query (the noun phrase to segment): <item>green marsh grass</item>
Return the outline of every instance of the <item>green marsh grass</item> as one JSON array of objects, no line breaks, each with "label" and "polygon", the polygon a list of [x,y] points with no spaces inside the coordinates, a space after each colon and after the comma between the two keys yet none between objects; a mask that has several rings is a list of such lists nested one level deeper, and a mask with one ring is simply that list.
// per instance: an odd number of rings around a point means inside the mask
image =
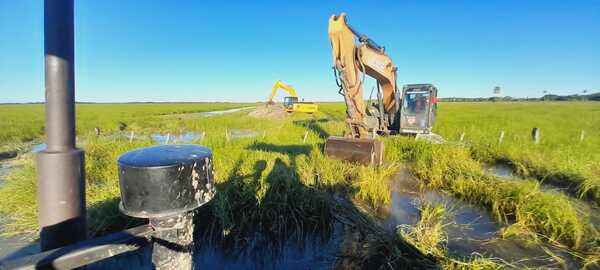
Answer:
[{"label": "green marsh grass", "polygon": [[[432,248],[416,249],[399,236],[390,236],[375,226],[373,222],[342,201],[358,200],[378,209],[391,201],[387,182],[403,163],[408,163],[417,177],[426,185],[488,209],[498,221],[511,225],[503,233],[507,236],[540,235],[544,241],[554,241],[590,255],[584,258],[591,265],[599,260],[593,248],[597,232],[589,223],[586,211],[578,208],[569,197],[561,193],[540,190],[538,180],[512,181],[488,175],[481,168],[482,162],[509,160],[522,174],[542,180],[566,174],[560,181],[577,182],[578,193],[593,197],[597,189],[598,170],[591,164],[598,164],[598,132],[595,125],[584,124],[587,139],[579,145],[570,143],[572,135],[564,135],[564,129],[554,128],[546,120],[564,117],[564,112],[573,111],[587,115],[581,118],[597,122],[597,112],[591,103],[532,104],[530,109],[523,103],[441,104],[436,131],[451,141],[465,131],[468,145],[457,144],[433,145],[408,138],[386,137],[385,165],[379,168],[371,168],[328,159],[322,153],[323,145],[328,135],[342,135],[346,129],[343,103],[320,104],[320,112],[314,115],[297,114],[282,120],[251,119],[243,112],[205,118],[169,117],[164,114],[216,110],[248,106],[248,104],[78,104],[78,144],[86,151],[87,195],[90,235],[96,235],[117,230],[140,221],[123,217],[117,209],[119,195],[116,158],[127,150],[157,144],[147,138],[155,132],[176,134],[187,132],[205,133],[206,137],[192,142],[210,147],[213,151],[218,194],[200,215],[209,218],[213,232],[229,239],[242,239],[256,232],[262,232],[275,239],[289,237],[301,239],[304,234],[331,229],[333,223],[345,220],[361,232],[359,239],[371,248],[371,254],[380,252],[384,257],[375,260],[381,265],[401,265],[408,251],[417,254],[415,260],[428,265],[432,263],[431,256],[422,255]],[[0,212],[10,217],[9,232],[34,232],[38,230],[35,194],[35,170],[32,154],[21,156],[16,162],[25,164],[9,176],[0,194],[4,201],[0,206]],[[0,115],[29,118],[21,123],[4,124],[8,127],[0,132],[2,145],[40,139],[42,132],[41,105],[25,105],[21,107],[0,106]],[[492,259],[475,257],[470,261],[445,264],[447,269],[496,269],[497,263]],[[227,140],[225,132],[233,129],[251,130],[257,132],[258,137]],[[533,124],[542,130],[542,142],[538,145],[532,145],[527,136]],[[439,235],[435,226],[425,226],[420,237]],[[497,132],[505,129],[506,137],[502,145],[497,145]],[[534,112],[538,109],[551,115],[537,121]],[[145,139],[129,142],[128,135],[131,131]],[[94,127],[102,129],[101,136],[95,136]],[[119,121],[127,124],[124,131],[119,130]],[[443,257],[444,252],[436,251],[437,256]],[[557,120],[558,124],[574,127]]]}]

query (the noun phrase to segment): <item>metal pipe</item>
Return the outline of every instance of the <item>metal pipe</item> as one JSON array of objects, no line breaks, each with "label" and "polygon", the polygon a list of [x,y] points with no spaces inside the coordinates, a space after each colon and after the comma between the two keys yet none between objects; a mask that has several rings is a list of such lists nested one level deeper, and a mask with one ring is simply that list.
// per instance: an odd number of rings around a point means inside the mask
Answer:
[{"label": "metal pipe", "polygon": [[39,220],[41,229],[40,237],[42,250],[49,250],[70,244],[85,239],[86,235],[85,207],[84,152],[75,147],[75,110],[74,87],[74,11],[73,0],[45,0],[44,5],[44,32],[46,104],[45,109],[46,119],[45,124],[47,149],[38,153],[37,158]]},{"label": "metal pipe", "polygon": [[152,262],[156,270],[175,270],[192,269],[192,252],[194,248],[193,233],[194,229],[193,218],[193,212],[188,212],[173,216],[158,218],[150,218],[150,225],[156,232],[152,238],[153,245],[152,256]]},{"label": "metal pipe", "polygon": [[80,267],[125,253],[138,250],[150,243],[150,239],[155,232],[149,224],[139,226],[91,240],[90,240],[28,256],[6,261],[0,261],[0,269],[18,269],[22,270],[31,269],[72,269]]}]

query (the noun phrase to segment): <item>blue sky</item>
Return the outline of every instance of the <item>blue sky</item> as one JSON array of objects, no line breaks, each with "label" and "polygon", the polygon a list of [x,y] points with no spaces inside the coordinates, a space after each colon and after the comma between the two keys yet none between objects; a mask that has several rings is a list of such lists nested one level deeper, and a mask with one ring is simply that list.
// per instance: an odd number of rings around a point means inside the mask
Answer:
[{"label": "blue sky", "polygon": [[[571,1],[554,0],[534,1],[254,1],[115,1],[76,1],[76,95],[78,101],[112,102],[147,101],[257,101],[266,99],[274,81],[280,79],[295,86],[301,96],[309,100],[339,100],[331,69],[331,51],[327,33],[327,19],[334,13],[346,12],[351,25],[385,47],[398,66],[399,84],[428,82],[437,85],[441,96],[490,96],[494,85],[501,86],[504,95],[523,97],[541,96],[543,90],[559,94],[579,93],[584,89],[600,92],[600,1],[591,0]],[[0,102],[20,102],[43,101],[43,0],[0,0]],[[374,81],[369,81],[365,90],[367,96]]]}]

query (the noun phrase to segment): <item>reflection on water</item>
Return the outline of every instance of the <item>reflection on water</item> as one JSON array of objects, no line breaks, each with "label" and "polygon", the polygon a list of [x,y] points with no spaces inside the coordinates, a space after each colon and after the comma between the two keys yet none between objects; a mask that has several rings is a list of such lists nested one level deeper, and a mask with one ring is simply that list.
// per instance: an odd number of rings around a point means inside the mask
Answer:
[{"label": "reflection on water", "polygon": [[40,143],[42,144],[34,144],[32,147],[31,152],[38,153],[36,152],[40,152],[46,149],[47,147],[48,146],[44,143]]},{"label": "reflection on water", "polygon": [[392,198],[391,203],[386,210],[389,213],[381,220],[385,227],[390,230],[395,230],[398,225],[415,225],[418,221],[420,217],[420,206],[427,204],[435,205],[440,204],[445,205],[449,213],[445,222],[448,223],[446,230],[449,240],[449,244],[467,239],[487,240],[492,238],[502,226],[495,222],[485,209],[467,203],[435,190],[420,190],[417,179],[411,176],[406,170],[402,170],[395,178],[392,185]]},{"label": "reflection on water", "polygon": [[301,241],[294,239],[287,240],[280,246],[275,245],[267,240],[258,235],[251,239],[247,245],[241,249],[220,248],[210,244],[203,246],[198,246],[194,262],[195,266],[201,269],[333,269],[337,257],[336,256],[342,242],[345,230],[341,224],[337,224],[334,229],[332,234],[324,238],[321,236],[311,236],[307,237]]},{"label": "reflection on water", "polygon": [[[201,239],[196,235],[193,265],[195,269],[222,269],[226,270],[249,269],[333,269],[338,251],[342,242],[345,232],[343,225],[337,224],[332,233],[326,237],[320,236],[309,236],[301,241],[293,240],[288,240],[279,245],[265,239],[258,234],[246,240],[244,247],[225,247],[214,243],[206,239]],[[142,251],[132,252],[114,257],[88,266],[87,269],[152,269],[151,260],[151,247],[145,247]]]},{"label": "reflection on water", "polygon": [[[501,239],[500,232],[506,226],[496,222],[490,214],[485,209],[454,198],[441,192],[433,190],[420,189],[418,179],[410,175],[407,169],[402,169],[392,181],[392,199],[390,205],[384,210],[386,214],[382,219],[382,224],[389,230],[393,230],[402,225],[415,225],[420,217],[419,207],[424,204],[443,204],[448,209],[444,229],[448,239],[447,248],[450,255],[457,257],[466,257],[478,254],[502,259],[509,262],[517,262],[521,265],[530,267],[565,266],[570,269],[579,267],[576,259],[566,252],[557,248],[545,245],[528,245],[516,239]],[[544,247],[564,259],[564,265],[559,261],[546,253]]]},{"label": "reflection on water", "polygon": [[517,176],[516,175],[513,170],[508,164],[502,163],[495,163],[493,164],[484,164],[483,167],[484,171],[491,174],[501,177],[505,177],[510,178]]}]

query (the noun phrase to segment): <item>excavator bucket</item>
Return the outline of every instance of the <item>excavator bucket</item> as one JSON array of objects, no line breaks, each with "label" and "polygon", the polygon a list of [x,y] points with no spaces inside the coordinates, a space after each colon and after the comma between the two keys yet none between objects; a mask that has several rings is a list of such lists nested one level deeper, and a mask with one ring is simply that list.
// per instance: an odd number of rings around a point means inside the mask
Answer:
[{"label": "excavator bucket", "polygon": [[384,145],[382,141],[376,139],[366,138],[352,138],[332,136],[327,139],[324,151],[326,156],[335,159],[348,161],[365,165],[380,166],[383,161]]}]

